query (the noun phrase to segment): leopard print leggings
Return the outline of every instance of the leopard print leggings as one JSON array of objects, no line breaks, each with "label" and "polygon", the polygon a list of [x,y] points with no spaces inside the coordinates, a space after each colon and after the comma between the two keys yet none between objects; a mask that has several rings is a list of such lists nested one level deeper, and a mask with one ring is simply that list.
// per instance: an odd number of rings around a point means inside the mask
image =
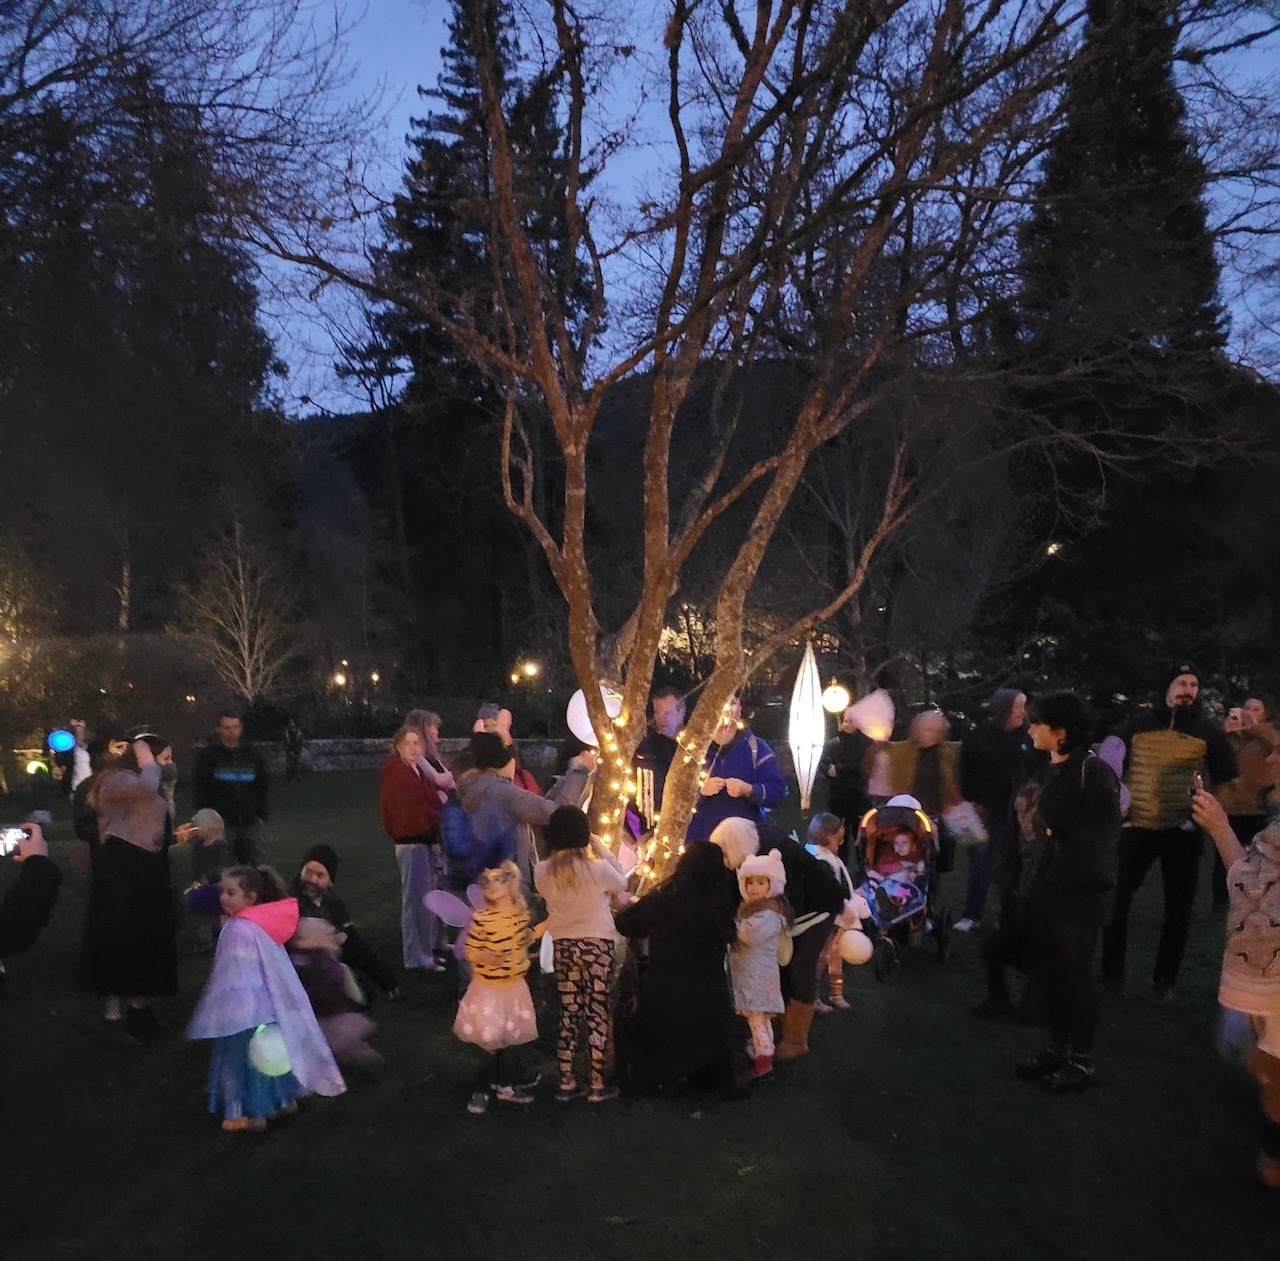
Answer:
[{"label": "leopard print leggings", "polygon": [[602,1089],[609,1037],[608,991],[615,950],[615,940],[602,938],[572,938],[554,941],[554,971],[561,1009],[557,1043],[557,1055],[561,1083],[573,1081],[580,1023],[586,1025],[592,1090]]}]

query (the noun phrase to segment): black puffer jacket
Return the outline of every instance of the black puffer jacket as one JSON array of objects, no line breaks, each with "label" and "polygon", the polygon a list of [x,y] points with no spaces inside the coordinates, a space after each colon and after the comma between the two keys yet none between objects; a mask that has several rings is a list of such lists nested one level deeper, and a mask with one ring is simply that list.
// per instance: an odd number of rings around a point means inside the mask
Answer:
[{"label": "black puffer jacket", "polygon": [[1036,836],[1034,867],[1020,885],[1022,908],[1027,915],[1068,921],[1105,923],[1109,919],[1116,884],[1117,850],[1121,827],[1118,780],[1109,767],[1089,751],[1075,752],[1064,762],[1046,765],[1038,774],[1039,794],[1033,817]]}]

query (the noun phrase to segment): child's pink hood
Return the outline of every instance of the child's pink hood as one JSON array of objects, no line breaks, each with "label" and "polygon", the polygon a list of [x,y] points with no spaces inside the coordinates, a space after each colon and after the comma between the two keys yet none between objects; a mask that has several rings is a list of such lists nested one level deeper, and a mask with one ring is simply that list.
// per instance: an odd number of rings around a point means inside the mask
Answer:
[{"label": "child's pink hood", "polygon": [[250,906],[238,912],[235,917],[249,920],[258,926],[276,943],[282,945],[292,938],[296,931],[300,917],[298,903],[294,897]]}]

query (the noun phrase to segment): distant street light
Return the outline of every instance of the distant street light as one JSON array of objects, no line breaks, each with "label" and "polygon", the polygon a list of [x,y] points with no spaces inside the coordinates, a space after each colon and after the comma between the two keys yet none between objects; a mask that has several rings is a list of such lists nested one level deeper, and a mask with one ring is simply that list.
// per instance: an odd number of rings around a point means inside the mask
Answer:
[{"label": "distant street light", "polygon": [[347,683],[347,676],[340,671],[333,674],[332,679],[333,684],[338,687],[345,687]]},{"label": "distant street light", "polygon": [[376,671],[371,672],[370,679],[372,683],[376,685],[380,682],[380,672]]},{"label": "distant street light", "polygon": [[523,666],[523,672],[526,677],[530,679],[536,678],[540,672],[540,665],[535,661],[526,661]]}]

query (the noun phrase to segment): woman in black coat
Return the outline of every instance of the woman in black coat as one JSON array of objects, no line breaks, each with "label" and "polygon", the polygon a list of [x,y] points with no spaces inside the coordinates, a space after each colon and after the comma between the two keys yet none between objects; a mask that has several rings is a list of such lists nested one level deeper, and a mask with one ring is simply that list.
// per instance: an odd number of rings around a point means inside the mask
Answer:
[{"label": "woman in black coat", "polygon": [[733,1004],[725,967],[726,952],[736,936],[737,883],[716,845],[690,844],[670,877],[646,896],[617,913],[617,929],[630,939],[648,939],[648,955],[640,976],[634,1011],[624,1002],[617,1013],[616,1028],[620,1063],[625,1081],[639,1092],[650,1092],[686,1081],[702,1086],[728,1085],[732,1080],[730,1056],[735,1028]]},{"label": "woman in black coat", "polygon": [[1097,996],[1092,977],[1092,964],[1101,930],[1109,918],[1116,884],[1116,857],[1121,821],[1119,783],[1113,771],[1089,749],[1094,716],[1085,701],[1067,692],[1046,696],[1031,707],[1029,731],[1034,746],[1051,758],[1015,795],[1014,806],[1020,824],[1033,839],[1017,874],[1016,896],[1019,920],[1025,925],[1044,984],[1050,1044],[1042,1053],[1018,1060],[1017,1074],[1025,1080],[1040,1080],[1051,1093],[1068,1093],[1093,1084],[1092,1050],[1097,1021]]}]

